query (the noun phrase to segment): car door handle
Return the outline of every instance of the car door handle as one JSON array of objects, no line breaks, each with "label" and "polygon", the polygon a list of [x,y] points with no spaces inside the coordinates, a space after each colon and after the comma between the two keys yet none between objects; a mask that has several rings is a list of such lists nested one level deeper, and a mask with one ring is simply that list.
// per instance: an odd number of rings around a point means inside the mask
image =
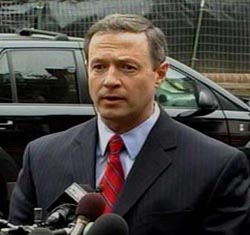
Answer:
[{"label": "car door handle", "polygon": [[13,125],[14,122],[11,120],[6,121],[8,122],[0,123],[0,126],[9,126]]}]

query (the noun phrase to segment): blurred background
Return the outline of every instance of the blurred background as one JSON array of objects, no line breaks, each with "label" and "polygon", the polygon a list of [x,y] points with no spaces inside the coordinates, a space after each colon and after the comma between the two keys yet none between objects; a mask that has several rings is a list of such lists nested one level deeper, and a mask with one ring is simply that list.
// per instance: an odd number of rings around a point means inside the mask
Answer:
[{"label": "blurred background", "polygon": [[143,15],[154,22],[154,24],[161,28],[166,35],[169,46],[169,55],[204,74],[238,96],[246,97],[250,97],[250,0],[68,0],[64,1],[54,0],[8,0],[0,1],[0,33],[11,33],[16,32],[24,27],[28,27],[65,33],[71,36],[83,37],[89,26],[106,15],[113,13],[130,13]]}]

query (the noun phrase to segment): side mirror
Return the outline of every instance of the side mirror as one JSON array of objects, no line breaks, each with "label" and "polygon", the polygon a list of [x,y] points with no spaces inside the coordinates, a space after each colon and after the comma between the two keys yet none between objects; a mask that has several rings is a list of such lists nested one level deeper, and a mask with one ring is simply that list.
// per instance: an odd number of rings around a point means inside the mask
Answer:
[{"label": "side mirror", "polygon": [[182,113],[181,113],[176,117],[181,118],[192,117],[199,116],[203,116],[211,113],[215,111],[218,107],[219,106],[217,100],[215,96],[210,90],[205,87],[201,85],[200,84],[197,88],[197,104],[198,108],[195,110],[186,111]]}]

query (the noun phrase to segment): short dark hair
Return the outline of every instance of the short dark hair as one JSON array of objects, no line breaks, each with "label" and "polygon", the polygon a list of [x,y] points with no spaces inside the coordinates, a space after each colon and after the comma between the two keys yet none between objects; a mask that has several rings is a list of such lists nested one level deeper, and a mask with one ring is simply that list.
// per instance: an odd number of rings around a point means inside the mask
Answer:
[{"label": "short dark hair", "polygon": [[97,33],[101,32],[105,33],[114,32],[122,32],[141,33],[145,33],[148,41],[150,53],[152,61],[154,67],[156,67],[164,61],[167,54],[167,44],[165,36],[163,32],[157,27],[153,25],[153,23],[144,17],[139,15],[127,14],[113,14],[108,16],[98,21],[93,25],[89,29],[85,37],[85,41],[84,52],[88,61],[88,56],[90,42],[93,36]]}]

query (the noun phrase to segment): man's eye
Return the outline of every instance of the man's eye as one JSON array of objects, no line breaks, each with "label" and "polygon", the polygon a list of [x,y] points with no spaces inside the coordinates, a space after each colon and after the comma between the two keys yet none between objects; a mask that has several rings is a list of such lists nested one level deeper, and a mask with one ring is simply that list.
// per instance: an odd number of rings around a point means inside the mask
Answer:
[{"label": "man's eye", "polygon": [[131,65],[122,65],[121,67],[124,72],[127,72],[132,73],[138,70],[137,69],[135,66]]},{"label": "man's eye", "polygon": [[96,64],[92,66],[92,70],[100,71],[105,69],[107,67],[105,65],[101,64]]}]

